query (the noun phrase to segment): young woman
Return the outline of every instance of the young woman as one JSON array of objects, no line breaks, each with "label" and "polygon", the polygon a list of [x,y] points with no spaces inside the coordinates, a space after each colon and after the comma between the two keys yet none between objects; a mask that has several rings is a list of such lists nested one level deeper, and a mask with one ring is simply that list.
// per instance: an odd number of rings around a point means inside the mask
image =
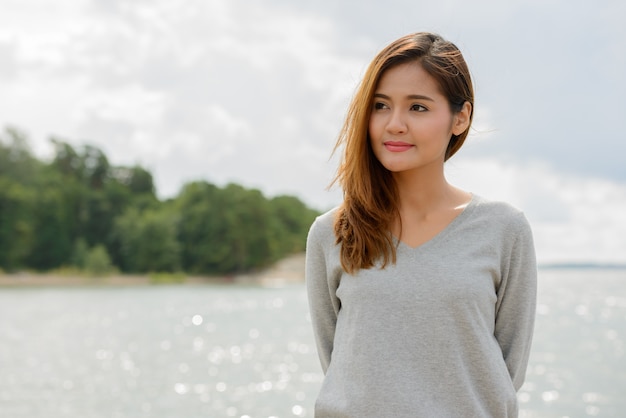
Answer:
[{"label": "young woman", "polygon": [[505,203],[490,201],[450,185],[444,175],[444,162],[461,148],[472,122],[474,98],[469,70],[457,46],[432,33],[417,33],[403,37],[383,49],[371,63],[352,102],[336,147],[344,149],[336,180],[343,188],[344,200],[340,206],[319,217],[310,229],[307,246],[306,277],[312,322],[325,379],[315,406],[316,418],[445,417],[516,417],[518,413],[516,394],[524,381],[534,324],[536,291],[536,264],[531,230],[523,213]]}]

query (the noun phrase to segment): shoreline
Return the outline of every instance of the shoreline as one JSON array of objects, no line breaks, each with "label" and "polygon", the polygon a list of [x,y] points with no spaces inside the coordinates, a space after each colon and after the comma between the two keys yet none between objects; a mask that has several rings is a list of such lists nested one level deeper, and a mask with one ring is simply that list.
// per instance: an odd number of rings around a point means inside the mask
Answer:
[{"label": "shoreline", "polygon": [[8,273],[0,273],[0,289],[12,287],[41,287],[102,286],[106,287],[123,286],[204,285],[257,285],[271,287],[294,283],[304,283],[304,253],[289,256],[269,267],[260,271],[242,274],[212,276],[182,275],[179,281],[174,273],[171,280],[166,279],[160,280],[149,274],[134,275],[130,274],[116,274],[100,277],[94,277],[86,275],[67,275],[52,273],[36,273],[30,272]]}]

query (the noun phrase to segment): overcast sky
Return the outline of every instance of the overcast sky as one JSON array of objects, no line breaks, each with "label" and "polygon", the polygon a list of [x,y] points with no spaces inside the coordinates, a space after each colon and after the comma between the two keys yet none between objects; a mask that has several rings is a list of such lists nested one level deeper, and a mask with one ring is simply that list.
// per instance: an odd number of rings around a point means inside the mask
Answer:
[{"label": "overcast sky", "polygon": [[28,134],[33,151],[44,159],[51,155],[49,139],[53,135],[76,145],[89,143],[100,147],[114,165],[141,163],[153,173],[160,197],[175,196],[185,182],[203,179],[222,186],[230,181],[261,189],[266,195],[293,194],[322,211],[340,202],[340,191],[325,191],[337,163],[329,157],[351,96],[367,64],[384,45],[406,33],[423,30],[435,31],[459,45],[474,77],[476,93],[475,127],[465,147],[448,164],[449,179],[459,186],[490,198],[507,200],[524,210],[533,226],[540,262],[626,262],[626,133],[621,125],[626,119],[626,3],[620,0],[590,1],[577,0],[445,1],[392,0],[388,1],[286,0],[2,0],[0,4],[0,127],[14,126]]}]

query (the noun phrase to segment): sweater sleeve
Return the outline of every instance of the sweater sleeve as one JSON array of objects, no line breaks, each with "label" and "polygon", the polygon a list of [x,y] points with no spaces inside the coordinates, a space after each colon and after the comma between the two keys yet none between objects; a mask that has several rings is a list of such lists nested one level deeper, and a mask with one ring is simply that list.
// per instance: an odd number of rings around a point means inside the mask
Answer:
[{"label": "sweater sleeve", "polygon": [[500,346],[515,389],[519,390],[524,382],[530,351],[534,326],[536,307],[537,279],[537,272],[536,259],[531,229],[524,215],[520,212],[513,228],[511,240],[512,245],[506,249],[503,257],[501,282],[497,292],[497,299],[495,329],[495,336]]},{"label": "sweater sleeve", "polygon": [[332,284],[333,280],[329,276],[331,270],[328,265],[327,253],[334,243],[324,236],[329,233],[319,219],[311,226],[307,240],[305,272],[305,278],[311,318],[318,354],[324,374],[330,363],[333,348],[336,323],[340,303]]}]

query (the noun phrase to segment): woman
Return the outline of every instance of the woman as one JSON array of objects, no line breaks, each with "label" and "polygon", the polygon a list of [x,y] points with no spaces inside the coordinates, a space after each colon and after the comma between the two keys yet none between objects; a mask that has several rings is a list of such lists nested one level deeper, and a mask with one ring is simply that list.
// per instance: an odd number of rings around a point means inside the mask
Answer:
[{"label": "woman", "polygon": [[343,147],[343,157],[335,180],[343,187],[344,201],[339,207],[319,217],[310,229],[307,245],[306,277],[313,328],[325,377],[316,405],[316,417],[430,417],[516,417],[518,413],[516,394],[524,381],[534,324],[536,289],[536,264],[531,230],[523,213],[505,203],[493,202],[450,185],[444,175],[444,162],[460,149],[468,133],[473,116],[474,100],[469,70],[457,46],[432,33],[417,33],[403,37],[383,49],[371,63],[352,102],[335,150]]}]

